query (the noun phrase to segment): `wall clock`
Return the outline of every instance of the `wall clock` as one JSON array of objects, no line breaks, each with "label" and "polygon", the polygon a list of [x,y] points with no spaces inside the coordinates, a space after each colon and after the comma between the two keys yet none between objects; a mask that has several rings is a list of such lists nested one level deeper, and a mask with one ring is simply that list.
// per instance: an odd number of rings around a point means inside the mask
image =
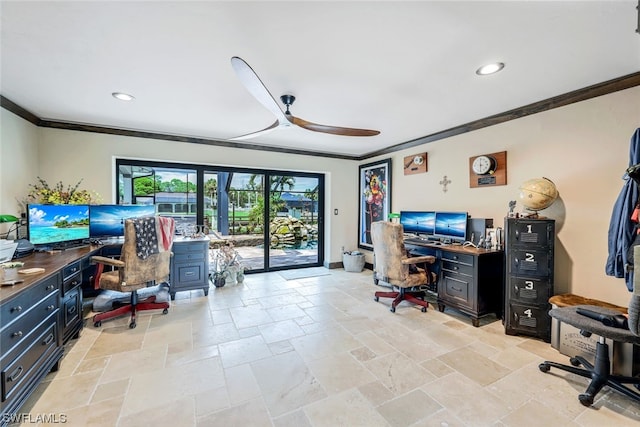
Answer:
[{"label": "wall clock", "polygon": [[474,156],[469,159],[470,188],[489,186],[506,185],[506,151],[495,153]]},{"label": "wall clock", "polygon": [[477,157],[473,161],[472,165],[472,169],[475,174],[480,175],[492,174],[495,172],[497,164],[496,160],[492,156],[482,155]]}]

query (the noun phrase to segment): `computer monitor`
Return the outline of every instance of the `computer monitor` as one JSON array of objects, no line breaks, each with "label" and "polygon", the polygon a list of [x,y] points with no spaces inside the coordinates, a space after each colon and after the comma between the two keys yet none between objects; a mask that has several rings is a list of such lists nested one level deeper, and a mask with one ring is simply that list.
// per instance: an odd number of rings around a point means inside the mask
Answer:
[{"label": "computer monitor", "polygon": [[435,227],[435,212],[431,211],[400,211],[400,222],[403,226],[404,232],[409,234],[413,234],[424,237],[433,235]]},{"label": "computer monitor", "polygon": [[29,204],[27,208],[27,217],[28,239],[34,245],[50,245],[75,241],[81,241],[89,238],[89,205],[70,205],[62,204],[58,205],[40,204]]},{"label": "computer monitor", "polygon": [[114,237],[119,237],[124,236],[124,219],[155,215],[155,205],[123,205],[112,204],[108,205],[90,205],[90,217],[89,230],[91,238]]},{"label": "computer monitor", "polygon": [[435,212],[435,227],[434,236],[445,240],[449,240],[453,242],[464,242],[466,239],[468,212]]}]

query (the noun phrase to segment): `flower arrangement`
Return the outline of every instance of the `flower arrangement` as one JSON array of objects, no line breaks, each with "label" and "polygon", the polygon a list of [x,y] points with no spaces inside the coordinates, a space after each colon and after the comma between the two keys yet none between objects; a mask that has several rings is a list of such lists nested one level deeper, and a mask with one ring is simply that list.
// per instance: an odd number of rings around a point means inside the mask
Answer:
[{"label": "flower arrangement", "polygon": [[229,278],[231,282],[242,282],[244,279],[244,267],[238,258],[239,254],[234,248],[233,242],[227,240],[226,244],[220,245],[213,258],[213,266],[212,273],[210,277],[216,287],[224,286],[226,278]]},{"label": "flower arrangement", "polygon": [[97,193],[79,189],[82,179],[73,186],[69,185],[65,188],[61,180],[54,187],[50,187],[48,183],[40,177],[37,177],[37,183],[29,185],[31,189],[28,195],[28,200],[42,204],[88,204],[100,202],[101,196]]}]

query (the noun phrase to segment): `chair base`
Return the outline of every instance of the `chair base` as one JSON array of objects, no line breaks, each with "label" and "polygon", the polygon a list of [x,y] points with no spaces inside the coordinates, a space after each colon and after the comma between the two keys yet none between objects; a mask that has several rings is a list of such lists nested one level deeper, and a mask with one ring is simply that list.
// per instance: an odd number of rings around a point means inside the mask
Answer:
[{"label": "chair base", "polygon": [[404,288],[399,288],[399,291],[379,291],[375,292],[374,297],[375,301],[379,301],[379,298],[394,298],[391,305],[390,311],[395,312],[397,306],[403,301],[407,301],[413,303],[422,307],[421,311],[426,313],[429,303],[424,300],[425,292],[423,291],[408,291]]},{"label": "chair base", "polygon": [[[592,364],[584,358],[580,356],[570,358],[571,366],[561,364],[549,361],[545,361],[539,365],[539,369],[543,372],[548,372],[552,367],[584,377],[591,379],[586,391],[578,396],[579,401],[585,406],[591,406],[597,393],[606,385],[613,389],[636,401],[640,401],[640,393],[628,388],[623,384],[634,384],[637,389],[640,384],[640,377],[631,377],[615,375],[611,375],[610,370],[610,362],[608,344],[599,341],[596,345],[596,352],[594,364]],[[581,365],[585,368],[584,369],[577,367]]]},{"label": "chair base", "polygon": [[137,293],[133,290],[131,297],[131,302],[127,304],[106,312],[95,314],[93,318],[94,327],[100,327],[103,320],[106,320],[122,316],[130,313],[131,315],[129,326],[132,329],[136,327],[136,313],[139,311],[163,309],[163,314],[167,314],[170,306],[169,302],[155,302],[156,298],[155,296],[151,296],[141,301],[137,301]]}]

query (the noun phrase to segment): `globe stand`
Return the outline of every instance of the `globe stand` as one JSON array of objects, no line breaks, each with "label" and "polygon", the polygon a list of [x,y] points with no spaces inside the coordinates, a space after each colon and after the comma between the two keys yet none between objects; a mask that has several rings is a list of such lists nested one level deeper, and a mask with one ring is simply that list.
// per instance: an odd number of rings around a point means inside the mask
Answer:
[{"label": "globe stand", "polygon": [[535,219],[547,219],[547,217],[543,216],[538,213],[538,211],[525,211],[527,212],[522,212],[521,215],[522,218]]}]

